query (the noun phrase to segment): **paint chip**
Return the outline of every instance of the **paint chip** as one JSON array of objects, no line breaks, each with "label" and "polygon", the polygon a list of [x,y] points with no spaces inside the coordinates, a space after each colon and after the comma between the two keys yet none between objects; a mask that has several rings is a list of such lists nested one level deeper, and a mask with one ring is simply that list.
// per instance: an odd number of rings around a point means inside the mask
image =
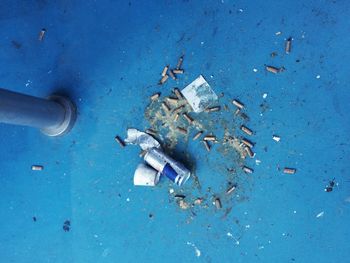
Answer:
[{"label": "paint chip", "polygon": [[319,218],[324,216],[324,211],[321,212],[316,215],[316,218]]}]

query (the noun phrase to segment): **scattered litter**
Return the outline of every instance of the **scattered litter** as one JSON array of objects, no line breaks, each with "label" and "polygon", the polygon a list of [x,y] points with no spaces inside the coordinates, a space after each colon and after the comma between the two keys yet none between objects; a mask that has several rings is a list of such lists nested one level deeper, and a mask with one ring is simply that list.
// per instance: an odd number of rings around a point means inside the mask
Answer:
[{"label": "scattered litter", "polygon": [[316,79],[320,79],[320,77],[322,76],[318,75],[317,74]]},{"label": "scattered litter", "polygon": [[240,8],[240,9],[237,10],[242,13],[243,11],[244,10]]},{"label": "scattered litter", "polygon": [[44,166],[40,165],[32,165],[31,168],[33,171],[42,171],[44,168]]},{"label": "scattered litter", "polygon": [[215,206],[217,209],[221,209],[222,207],[221,201],[220,198],[215,198],[215,202],[214,200]]},{"label": "scattered litter", "polygon": [[31,81],[29,79],[25,85],[27,88],[31,83]]},{"label": "scattered litter", "polygon": [[162,85],[167,81],[169,76],[168,75],[164,75],[166,76],[163,76],[160,80],[158,84],[161,85]]},{"label": "scattered litter", "polygon": [[180,163],[176,161],[167,155],[157,148],[152,148],[148,150],[144,158],[145,162],[156,170],[179,186],[183,185],[189,178],[191,174],[189,170]]},{"label": "scattered litter", "polygon": [[296,169],[294,168],[284,168],[283,172],[286,174],[295,174],[296,173]]},{"label": "scattered litter", "polygon": [[208,141],[203,140],[204,145],[207,151],[210,152],[211,149],[209,144]]},{"label": "scattered litter", "polygon": [[239,109],[243,109],[244,108],[244,104],[239,101],[235,99],[232,101],[233,105],[234,105]]},{"label": "scattered litter", "polygon": [[268,95],[269,94],[265,93],[263,95],[263,99],[266,99]]},{"label": "scattered litter", "polygon": [[236,185],[234,185],[230,186],[226,191],[226,194],[229,195],[234,192],[235,188],[236,190]]},{"label": "scattered litter", "polygon": [[169,191],[170,194],[173,194],[174,193],[174,189],[172,188],[170,188]]},{"label": "scattered litter", "polygon": [[182,93],[181,92],[178,88],[174,88],[173,92],[174,92],[178,99],[182,99],[183,97]]},{"label": "scattered litter", "polygon": [[194,203],[195,205],[199,205],[202,204],[203,200],[203,198],[199,198],[195,199]]},{"label": "scattered litter", "polygon": [[256,165],[260,165],[261,161],[261,160],[256,159],[255,161]]},{"label": "scattered litter", "polygon": [[286,54],[289,54],[291,51],[291,45],[292,39],[290,36],[286,41],[285,46],[285,50]]},{"label": "scattered litter", "polygon": [[203,131],[199,131],[193,138],[193,140],[197,140],[203,133]]},{"label": "scattered litter", "polygon": [[150,135],[155,136],[157,136],[157,132],[152,129],[146,129],[146,131],[145,132]]},{"label": "scattered litter", "polygon": [[283,32],[279,31],[275,33],[276,36],[279,35],[283,34],[281,33]]},{"label": "scattered litter", "polygon": [[138,145],[140,146],[142,150],[148,150],[155,147],[155,148],[159,148],[160,146],[159,142],[153,138],[153,137],[146,133],[139,131],[136,129],[131,128],[127,130],[127,139],[125,139],[125,143],[131,144]]},{"label": "scattered litter", "polygon": [[189,242],[187,242],[187,246],[188,245],[192,246],[195,250],[195,253],[197,257],[200,257],[201,256],[201,252],[193,243]]},{"label": "scattered litter", "polygon": [[168,65],[166,66],[165,66],[161,74],[162,78],[163,77],[167,75],[168,68],[169,70],[169,65]]},{"label": "scattered litter", "polygon": [[[181,56],[178,61],[176,68],[178,71],[181,67],[183,62],[184,56]],[[173,72],[177,74],[179,73]]]},{"label": "scattered litter", "polygon": [[254,67],[253,72],[257,72],[259,71],[255,68]]},{"label": "scattered litter", "polygon": [[167,112],[170,112],[170,108],[167,104],[166,102],[162,102],[162,104],[161,104],[163,109]]},{"label": "scattered litter", "polygon": [[69,232],[70,230],[71,225],[70,220],[66,220],[63,224],[63,227],[62,227],[64,231],[65,232]]},{"label": "scattered litter", "polygon": [[140,163],[135,171],[133,180],[135,186],[154,186],[158,184],[160,176],[160,173],[155,170],[149,166],[145,164],[141,163],[141,165]]},{"label": "scattered litter", "polygon": [[187,131],[188,133],[187,129],[186,129],[182,127],[177,126],[179,127],[175,128],[177,129],[177,131],[185,135],[187,135]]},{"label": "scattered litter", "polygon": [[253,158],[255,155],[255,154],[249,146],[245,146],[244,149],[246,153],[247,153],[249,157]]},{"label": "scattered litter", "polygon": [[216,141],[216,136],[212,135],[207,135],[202,139],[205,141]]},{"label": "scattered litter", "polygon": [[216,106],[214,107],[210,107],[205,110],[205,112],[215,112],[220,111],[221,107],[220,106]]},{"label": "scattered litter", "polygon": [[158,100],[161,94],[160,92],[154,94],[150,97],[151,101],[155,101]]},{"label": "scattered litter", "polygon": [[39,41],[43,41],[46,31],[46,30],[44,27],[39,33],[38,41],[39,39]]},{"label": "scattered litter", "polygon": [[186,210],[190,208],[190,206],[185,200],[181,199],[178,201],[178,203],[179,207],[184,210]]},{"label": "scattered litter", "polygon": [[243,138],[242,141],[243,144],[251,148],[253,148],[254,144],[252,142],[245,138]]},{"label": "scattered litter", "polygon": [[281,138],[277,135],[273,135],[272,139],[273,137],[273,141],[274,140],[277,142],[279,142]]},{"label": "scattered litter", "polygon": [[319,218],[324,216],[324,211],[321,212],[316,215],[316,218]]},{"label": "scattered litter", "polygon": [[176,77],[173,71],[174,70],[169,70],[169,74],[172,79],[175,80],[176,80]]},{"label": "scattered litter", "polygon": [[212,90],[210,86],[201,74],[199,77],[186,87],[181,92],[184,96],[194,111],[194,112],[198,113],[203,111],[212,105],[218,98],[214,91]]},{"label": "scattered litter", "polygon": [[240,127],[242,131],[246,133],[248,135],[252,135],[253,133],[254,132],[245,126],[243,125]]},{"label": "scattered litter", "polygon": [[186,113],[183,113],[183,116],[189,124],[192,124],[194,120]]},{"label": "scattered litter", "polygon": [[328,182],[330,183],[325,187],[325,191],[328,192],[332,192],[333,190],[334,185],[335,187],[335,179],[332,180]]},{"label": "scattered litter", "polygon": [[243,166],[243,171],[246,173],[252,174],[253,173],[253,169],[250,168],[246,166]]},{"label": "scattered litter", "polygon": [[126,201],[129,202],[130,202],[130,198],[126,198]]},{"label": "scattered litter", "polygon": [[266,65],[265,68],[267,71],[272,73],[276,74],[280,72],[283,72],[285,70],[284,67],[279,68],[272,66],[270,66]]},{"label": "scattered litter", "polygon": [[184,72],[184,70],[182,69],[176,69],[172,70],[173,73],[178,74],[183,74]]}]

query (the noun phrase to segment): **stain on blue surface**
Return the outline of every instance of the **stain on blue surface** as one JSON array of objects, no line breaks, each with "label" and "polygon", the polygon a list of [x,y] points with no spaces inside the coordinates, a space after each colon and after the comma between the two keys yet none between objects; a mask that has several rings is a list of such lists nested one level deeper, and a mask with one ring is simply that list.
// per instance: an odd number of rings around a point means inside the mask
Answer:
[{"label": "stain on blue surface", "polygon": [[[0,124],[0,146],[1,224],[0,253],[2,262],[295,262],[348,262],[350,248],[349,175],[349,144],[350,124],[349,117],[348,62],[350,58],[348,33],[350,4],[346,1],[210,1],[40,1],[0,1],[1,39],[0,43],[1,87],[41,97],[59,91],[69,94],[78,106],[77,124],[67,136],[51,139],[33,129]],[[161,87],[157,86],[162,68],[168,64],[174,64],[181,53],[185,53],[184,74],[177,84],[181,89],[202,73],[217,94],[224,92],[227,100],[237,98],[245,103],[250,120],[249,127],[256,131],[254,148],[261,165],[250,164],[256,172],[247,178],[249,197],[235,206],[225,219],[213,207],[191,219],[190,214],[181,210],[169,199],[168,184],[163,182],[156,188],[139,188],[132,185],[133,172],[140,160],[138,147],[119,148],[114,139],[115,134],[124,135],[127,127],[145,128],[149,125],[143,114],[152,93],[159,91],[168,94],[173,86],[170,81]],[[216,162],[202,148],[197,156],[210,161],[205,165],[196,163],[196,175],[205,182],[221,175],[212,173]],[[275,75],[264,71],[264,64],[286,67],[285,71]],[[286,166],[297,167],[296,175],[283,175],[278,169]],[[284,54],[284,41],[292,36],[292,53]],[[325,188],[334,177],[336,184],[332,192],[324,192]],[[31,171],[30,166],[39,163],[46,168],[42,171]],[[38,34],[43,27],[47,30],[43,42],[38,42]],[[71,223],[70,231],[63,231],[62,225],[68,219]],[[272,133],[281,136],[280,144],[272,140]],[[189,150],[193,155],[198,149],[190,145]],[[218,187],[222,181],[209,182]],[[323,210],[324,216],[316,217]],[[266,100],[261,97],[268,93]]]}]

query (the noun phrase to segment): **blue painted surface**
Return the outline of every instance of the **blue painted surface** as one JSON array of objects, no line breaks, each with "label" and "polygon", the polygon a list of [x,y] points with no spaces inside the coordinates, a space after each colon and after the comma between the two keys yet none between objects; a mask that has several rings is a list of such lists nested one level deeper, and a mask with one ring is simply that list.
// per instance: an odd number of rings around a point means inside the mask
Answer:
[{"label": "blue painted surface", "polygon": [[[78,106],[79,114],[76,125],[69,135],[59,138],[50,138],[33,129],[0,125],[0,146],[1,224],[0,253],[2,262],[281,262],[349,262],[350,247],[349,174],[349,136],[350,132],[348,78],[349,14],[350,4],[345,1],[154,1],[46,1],[1,1],[0,6],[1,40],[0,45],[1,87],[41,97],[59,91],[69,94]],[[224,103],[236,97],[246,104],[250,127],[255,131],[256,158],[262,161],[258,167],[252,160],[247,162],[256,171],[250,176],[239,174],[246,201],[232,202],[233,210],[226,218],[212,206],[193,215],[189,212],[180,210],[168,194],[170,184],[163,180],[157,188],[135,188],[132,183],[133,172],[140,160],[138,147],[120,148],[113,139],[116,134],[124,136],[127,127],[147,128],[148,124],[143,115],[149,101],[148,96],[159,90],[168,95],[173,85],[157,86],[160,72],[165,64],[175,63],[182,51],[185,55],[185,75],[179,79],[178,86],[183,87],[202,73],[217,93],[225,92]],[[220,165],[227,163],[216,150],[209,154],[196,144],[180,142],[179,149],[185,149],[196,161],[196,173],[203,186],[203,193],[208,186],[222,192],[226,180],[220,177]],[[265,71],[264,64],[284,66],[287,70],[276,76]],[[278,166],[297,167],[297,175],[286,175],[277,170]],[[292,54],[284,54],[284,40],[293,36]],[[323,188],[334,178],[337,184],[332,192],[326,193]],[[45,167],[43,172],[30,171],[31,164],[41,164]],[[48,29],[43,42],[38,42],[38,34],[42,27]],[[70,231],[64,232],[63,225],[67,219],[71,222]],[[275,133],[281,136],[281,143],[274,142],[271,137]],[[261,102],[268,107],[261,117]],[[272,51],[279,53],[276,58],[269,57]],[[197,258],[196,247],[202,253]],[[269,94],[264,102],[263,92]],[[316,217],[323,210],[324,216]]]}]

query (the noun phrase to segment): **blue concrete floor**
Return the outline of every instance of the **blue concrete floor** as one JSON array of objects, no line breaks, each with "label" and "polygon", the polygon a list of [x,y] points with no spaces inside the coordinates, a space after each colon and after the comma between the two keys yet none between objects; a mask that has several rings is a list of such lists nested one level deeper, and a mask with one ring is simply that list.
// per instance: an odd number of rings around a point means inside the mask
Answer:
[{"label": "blue concrete floor", "polygon": [[[58,91],[69,95],[77,105],[79,113],[76,125],[70,134],[59,138],[50,138],[31,128],[0,125],[0,154],[1,224],[0,253],[2,262],[286,262],[350,262],[350,216],[349,145],[350,123],[348,114],[350,97],[348,68],[350,37],[348,33],[350,4],[346,1],[228,1],[85,1],[5,1],[0,2],[0,79],[1,87],[41,97]],[[196,217],[188,210],[180,210],[169,193],[170,188],[178,189],[165,181],[155,188],[134,187],[132,181],[134,171],[140,160],[138,147],[120,148],[114,141],[114,135],[125,136],[128,126],[143,130],[150,126],[143,114],[149,103],[148,96],[158,91],[168,96],[175,85],[182,88],[202,73],[217,94],[226,93],[220,102],[229,104],[234,97],[246,103],[250,127],[255,131],[256,159],[261,160],[260,166],[250,159],[246,163],[256,171],[251,175],[237,174],[244,189],[242,201],[228,200],[224,205],[233,209],[226,217],[209,202],[209,208],[196,211]],[[218,192],[225,190],[221,167],[228,163],[215,149],[212,154],[193,143],[179,140],[179,147],[195,159],[197,175],[202,184],[202,191],[189,182],[188,193],[205,195],[208,186]],[[176,82],[169,82],[161,87],[156,85],[164,64],[174,64],[183,52],[185,56],[184,66],[185,74]],[[286,67],[284,72],[274,75],[264,70],[264,64]],[[296,175],[284,175],[277,167],[297,167]],[[285,55],[284,42],[289,36],[293,37],[291,54]],[[324,192],[325,187],[334,177],[336,183],[332,192]],[[30,171],[31,164],[42,164],[45,168],[40,172]],[[47,30],[43,41],[38,41],[38,34],[43,27]],[[70,231],[62,230],[65,220],[70,220]],[[272,140],[273,133],[282,136],[279,144]],[[278,52],[276,57],[269,56],[273,52]]]}]

